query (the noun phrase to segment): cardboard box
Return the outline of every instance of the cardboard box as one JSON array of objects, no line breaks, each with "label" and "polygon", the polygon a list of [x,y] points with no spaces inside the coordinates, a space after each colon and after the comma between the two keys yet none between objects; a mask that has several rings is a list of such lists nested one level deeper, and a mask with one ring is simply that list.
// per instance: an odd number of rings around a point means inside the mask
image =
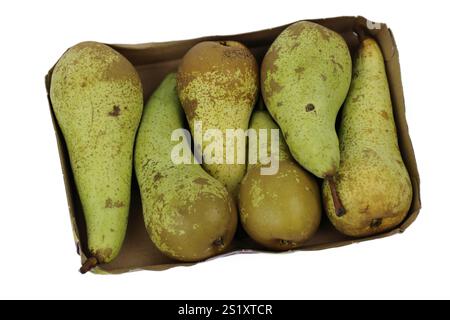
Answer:
[{"label": "cardboard box", "polygon": [[[354,28],[362,28],[376,39],[383,52],[390,88],[401,153],[411,178],[413,190],[413,201],[407,217],[400,226],[389,232],[371,237],[356,239],[345,236],[337,232],[325,217],[318,232],[301,250],[321,250],[384,237],[403,232],[417,217],[421,207],[418,171],[405,116],[405,106],[401,80],[398,52],[392,32],[386,25],[371,22],[362,17],[339,17],[326,19],[312,20],[341,34],[347,42],[352,53],[357,49],[359,41]],[[269,46],[287,25],[276,28],[231,36],[213,36],[189,40],[135,45],[109,45],[125,56],[136,68],[142,80],[145,102],[167,73],[176,70],[180,60],[189,49],[198,42],[206,40],[234,40],[243,42],[252,52],[260,63]],[[162,255],[151,242],[144,225],[139,190],[135,177],[133,177],[131,207],[127,235],[120,255],[112,263],[98,267],[95,272],[116,274],[140,269],[151,270],[162,270],[176,266],[187,265],[170,259]],[[74,181],[65,142],[50,104],[50,110],[55,130],[74,235],[78,253],[84,262],[86,258],[87,244],[85,223],[82,209]],[[246,237],[241,235],[232,244],[226,255],[262,251],[266,251]],[[49,96],[52,71],[51,69],[46,77],[46,89]]]}]

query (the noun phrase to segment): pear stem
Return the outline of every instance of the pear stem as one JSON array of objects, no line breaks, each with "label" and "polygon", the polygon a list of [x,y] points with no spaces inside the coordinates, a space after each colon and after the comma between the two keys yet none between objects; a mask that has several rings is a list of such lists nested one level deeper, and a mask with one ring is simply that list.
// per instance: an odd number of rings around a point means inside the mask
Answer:
[{"label": "pear stem", "polygon": [[334,177],[332,176],[327,176],[325,179],[328,181],[330,189],[332,196],[334,206],[336,215],[339,217],[341,217],[345,215],[346,211],[342,204],[342,203],[337,193]]},{"label": "pear stem", "polygon": [[98,261],[97,258],[93,257],[92,257],[88,259],[87,259],[80,269],[79,271],[81,274],[85,274],[90,271],[98,265]]},{"label": "pear stem", "polygon": [[354,26],[353,30],[357,35],[360,42],[362,42],[369,37],[364,29],[361,25],[358,24]]}]

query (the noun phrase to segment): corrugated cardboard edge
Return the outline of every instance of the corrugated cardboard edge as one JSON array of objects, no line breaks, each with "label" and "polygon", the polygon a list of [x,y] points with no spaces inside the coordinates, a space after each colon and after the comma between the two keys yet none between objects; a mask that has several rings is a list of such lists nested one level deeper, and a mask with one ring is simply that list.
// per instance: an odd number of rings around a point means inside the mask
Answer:
[{"label": "corrugated cardboard edge", "polygon": [[[410,176],[413,188],[413,199],[409,214],[403,223],[391,231],[369,237],[303,247],[294,251],[309,251],[329,249],[391,236],[395,234],[402,233],[415,221],[421,209],[420,188],[420,179],[414,152],[405,115],[405,102],[402,86],[398,51],[392,31],[384,24],[379,24],[374,28],[368,29],[369,24],[375,26],[368,19],[360,17],[341,17],[312,20],[317,23],[326,25],[329,21],[337,19],[353,19],[356,25],[360,26],[380,43],[381,41],[391,43],[390,47],[382,46],[390,89],[400,146],[401,151]],[[56,136],[66,192],[73,232],[78,254],[80,254],[82,262],[86,261],[86,257],[81,249],[79,233],[73,206],[73,190],[69,179],[70,171],[67,166],[69,160],[65,152],[65,145],[52,108],[49,94],[53,67],[45,78],[46,87],[52,121]],[[133,51],[145,48],[166,48],[172,44],[183,42],[197,42],[205,40],[220,39],[246,35],[253,35],[285,28],[291,24],[287,24],[283,26],[254,32],[235,35],[204,37],[195,39],[157,43],[150,43],[135,45],[109,45],[114,48]],[[197,263],[181,263],[177,264],[170,264],[156,265],[135,269],[120,269],[110,272],[106,272],[98,268],[93,272],[99,274],[118,274],[142,270],[160,271],[179,266],[191,266]],[[207,260],[207,261],[230,255],[264,252],[270,251],[243,250],[237,250]]]}]

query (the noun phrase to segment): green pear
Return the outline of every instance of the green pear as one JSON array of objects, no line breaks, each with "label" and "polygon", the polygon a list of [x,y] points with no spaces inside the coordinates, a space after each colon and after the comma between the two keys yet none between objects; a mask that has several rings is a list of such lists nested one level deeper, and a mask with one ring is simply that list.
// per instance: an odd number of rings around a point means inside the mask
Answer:
[{"label": "green pear", "polygon": [[[172,139],[172,135],[184,127],[185,116],[176,92],[176,74],[169,74],[154,93],[146,105],[136,141],[135,160],[135,169],[140,189],[143,207],[144,221],[150,237],[160,251],[171,258],[182,261],[197,261],[202,260],[222,252],[228,247],[232,240],[236,229],[237,221],[237,214],[234,202],[225,187],[218,181],[205,172],[199,164],[195,162],[186,136],[181,135],[182,140]],[[183,163],[180,159],[188,160]]]},{"label": "green pear", "polygon": [[[253,112],[250,121],[249,129],[255,130],[257,137],[254,144],[249,147],[249,153],[253,151],[257,159],[256,163],[247,163],[247,171],[255,167],[259,168],[265,165],[261,163],[261,158],[265,155],[261,155],[261,151],[265,152],[266,157],[272,156],[276,157],[277,161],[283,161],[285,160],[294,161],[287,145],[283,137],[280,133],[280,129],[269,114],[262,101],[259,101],[258,109]],[[273,141],[272,130],[277,130],[279,141],[278,146],[278,150],[272,150],[272,143]],[[267,139],[266,141],[259,139],[259,135],[260,129],[267,131]],[[263,149],[261,150],[261,145]]]},{"label": "green pear", "polygon": [[[259,161],[255,164],[249,164],[249,169],[241,183],[239,197],[240,216],[243,227],[252,239],[269,249],[281,251],[297,248],[312,237],[318,229],[321,219],[321,204],[319,187],[315,178],[296,163],[291,156],[284,140],[280,136],[279,150],[272,149],[273,135],[269,133],[266,154],[275,156],[280,161],[278,171],[273,174],[262,174],[261,168],[263,164]],[[280,130],[267,111],[258,110],[253,113],[249,127],[259,133],[261,129]],[[266,145],[265,141],[260,141],[258,136],[258,145]]]},{"label": "green pear", "polygon": [[[393,228],[403,221],[409,209],[412,198],[412,188],[410,178],[403,162],[398,143],[388,82],[386,74],[383,56],[375,40],[368,38],[363,41],[357,54],[352,82],[349,94],[343,109],[342,121],[339,131],[341,155],[340,167],[334,179],[334,185],[326,181],[323,186],[323,199],[328,216],[337,229],[346,235],[358,237],[376,234]],[[334,198],[338,198],[346,211],[336,211]]]},{"label": "green pear", "polygon": [[310,22],[303,21],[291,25],[282,32],[273,43],[264,58],[261,69],[261,86],[263,97],[268,109],[282,131],[293,157],[306,169],[318,177],[323,178],[333,176],[338,168],[339,164],[339,143],[335,129],[336,116],[344,101],[348,91],[351,79],[351,58],[347,44],[340,35],[320,25]]},{"label": "green pear", "polygon": [[135,69],[127,59],[108,46],[93,42],[84,42],[73,47],[64,54],[55,67],[52,76],[50,94],[53,109],[67,145],[71,165],[86,221],[88,244],[90,257],[81,271],[86,272],[96,265],[110,262],[117,256],[121,248],[126,232],[130,200],[133,149],[135,136],[143,110],[143,93],[140,79]]},{"label": "green pear", "polygon": [[[225,135],[227,129],[241,129],[245,131],[248,127],[251,112],[256,101],[258,90],[258,67],[255,59],[250,51],[240,43],[232,41],[222,41],[218,42],[206,41],[198,44],[191,48],[184,57],[178,69],[178,91],[181,102],[187,116],[191,132],[195,132],[195,123],[201,123],[201,137],[210,129],[218,129],[223,134],[222,155],[217,155],[220,161],[216,161],[207,156],[203,160],[203,165],[207,172],[224,184],[234,196],[237,192],[237,188],[245,173],[246,168],[245,163],[245,136],[240,142],[238,138],[234,147],[234,158],[227,162],[226,155],[226,140]],[[217,137],[209,139],[204,138],[201,143],[194,133],[194,140],[197,145],[201,145],[204,151]],[[239,161],[238,155],[244,155],[243,161]]]}]

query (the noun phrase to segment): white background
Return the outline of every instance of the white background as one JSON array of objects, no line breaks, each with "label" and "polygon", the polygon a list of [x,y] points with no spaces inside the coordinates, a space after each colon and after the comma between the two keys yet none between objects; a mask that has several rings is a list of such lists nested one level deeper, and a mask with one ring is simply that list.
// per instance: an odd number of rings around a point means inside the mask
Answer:
[{"label": "white background", "polygon": [[[446,1],[318,1],[181,1],[177,3],[165,0],[156,5],[154,1],[19,1],[0,1],[0,224],[0,298],[226,298],[309,299],[326,298],[450,298],[450,213],[449,209],[450,185],[448,141],[450,132],[448,24],[444,14]],[[410,133],[415,148],[421,179],[423,209],[417,221],[402,235],[332,250],[278,255],[259,254],[228,257],[188,268],[178,268],[163,272],[141,272],[116,276],[79,275],[77,271],[80,261],[75,251],[55,137],[50,120],[44,85],[44,75],[67,48],[83,40],[93,40],[110,43],[136,43],[182,39],[215,34],[232,34],[272,27],[307,18],[333,17],[342,15],[363,15],[372,20],[386,22],[393,30],[399,48]]]}]

